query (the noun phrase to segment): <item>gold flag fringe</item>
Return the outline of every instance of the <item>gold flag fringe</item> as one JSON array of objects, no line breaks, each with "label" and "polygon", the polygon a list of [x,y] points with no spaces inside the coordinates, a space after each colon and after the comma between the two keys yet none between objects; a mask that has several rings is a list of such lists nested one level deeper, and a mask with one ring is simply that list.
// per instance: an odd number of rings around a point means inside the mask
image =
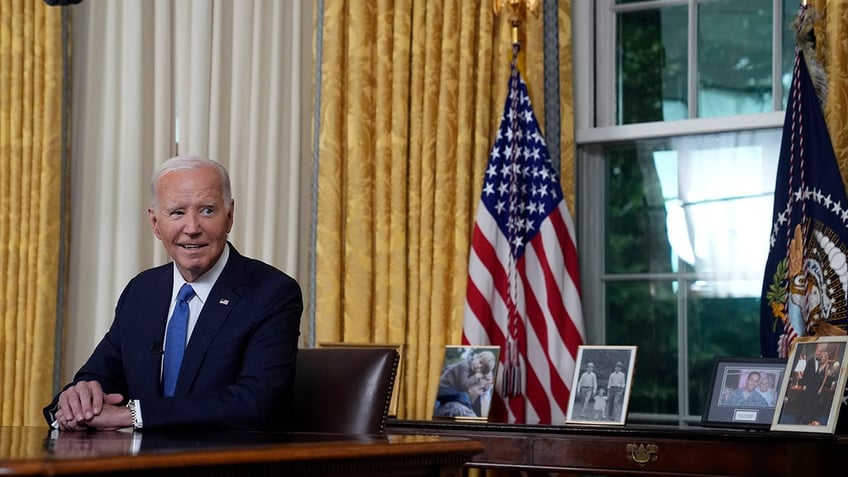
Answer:
[{"label": "gold flag fringe", "polygon": [[792,25],[796,33],[796,44],[803,54],[813,83],[822,108],[825,107],[828,91],[827,75],[823,64],[819,61],[818,56],[816,51],[815,24],[819,19],[819,15],[812,5],[807,4],[801,7],[800,13]]}]

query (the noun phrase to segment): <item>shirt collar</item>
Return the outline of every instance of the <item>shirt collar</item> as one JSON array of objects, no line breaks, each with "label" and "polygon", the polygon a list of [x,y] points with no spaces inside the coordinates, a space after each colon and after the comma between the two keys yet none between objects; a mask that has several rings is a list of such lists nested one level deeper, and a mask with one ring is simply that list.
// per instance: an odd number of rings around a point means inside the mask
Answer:
[{"label": "shirt collar", "polygon": [[[191,284],[196,296],[203,303],[205,303],[212,288],[222,272],[228,260],[230,254],[229,245],[227,245],[215,265]],[[175,300],[179,290],[186,281],[182,276],[174,263],[173,268],[173,280],[172,301]]]}]

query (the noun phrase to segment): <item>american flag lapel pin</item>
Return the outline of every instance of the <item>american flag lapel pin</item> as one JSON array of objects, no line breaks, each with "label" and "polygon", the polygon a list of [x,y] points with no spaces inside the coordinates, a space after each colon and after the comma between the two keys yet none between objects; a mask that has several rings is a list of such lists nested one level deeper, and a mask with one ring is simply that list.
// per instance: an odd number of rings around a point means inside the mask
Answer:
[{"label": "american flag lapel pin", "polygon": [[229,304],[229,300],[224,298],[222,298],[219,300],[219,304],[226,305],[228,305]]}]

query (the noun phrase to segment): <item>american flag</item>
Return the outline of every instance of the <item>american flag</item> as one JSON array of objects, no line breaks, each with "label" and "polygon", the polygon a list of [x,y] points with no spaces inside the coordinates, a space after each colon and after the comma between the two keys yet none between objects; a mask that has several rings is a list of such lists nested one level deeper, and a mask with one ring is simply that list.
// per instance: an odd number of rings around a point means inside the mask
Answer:
[{"label": "american flag", "polygon": [[577,255],[573,223],[530,101],[527,88],[516,66],[517,46],[513,55],[507,97],[496,140],[490,154],[472,238],[463,327],[463,345],[495,345],[501,347],[501,364],[490,416],[495,421],[548,424],[564,422],[578,348],[584,341],[585,334],[582,316]]}]

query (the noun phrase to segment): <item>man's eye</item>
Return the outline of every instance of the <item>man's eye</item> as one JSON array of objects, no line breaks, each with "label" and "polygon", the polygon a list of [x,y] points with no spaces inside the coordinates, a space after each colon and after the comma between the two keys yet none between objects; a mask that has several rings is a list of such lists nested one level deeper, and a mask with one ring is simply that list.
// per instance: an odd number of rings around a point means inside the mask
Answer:
[{"label": "man's eye", "polygon": [[214,213],[214,209],[211,207],[202,207],[200,211],[201,215],[207,215],[205,216],[211,215]]},{"label": "man's eye", "polygon": [[184,212],[181,210],[174,210],[169,213],[170,216],[179,217],[184,215]]}]

